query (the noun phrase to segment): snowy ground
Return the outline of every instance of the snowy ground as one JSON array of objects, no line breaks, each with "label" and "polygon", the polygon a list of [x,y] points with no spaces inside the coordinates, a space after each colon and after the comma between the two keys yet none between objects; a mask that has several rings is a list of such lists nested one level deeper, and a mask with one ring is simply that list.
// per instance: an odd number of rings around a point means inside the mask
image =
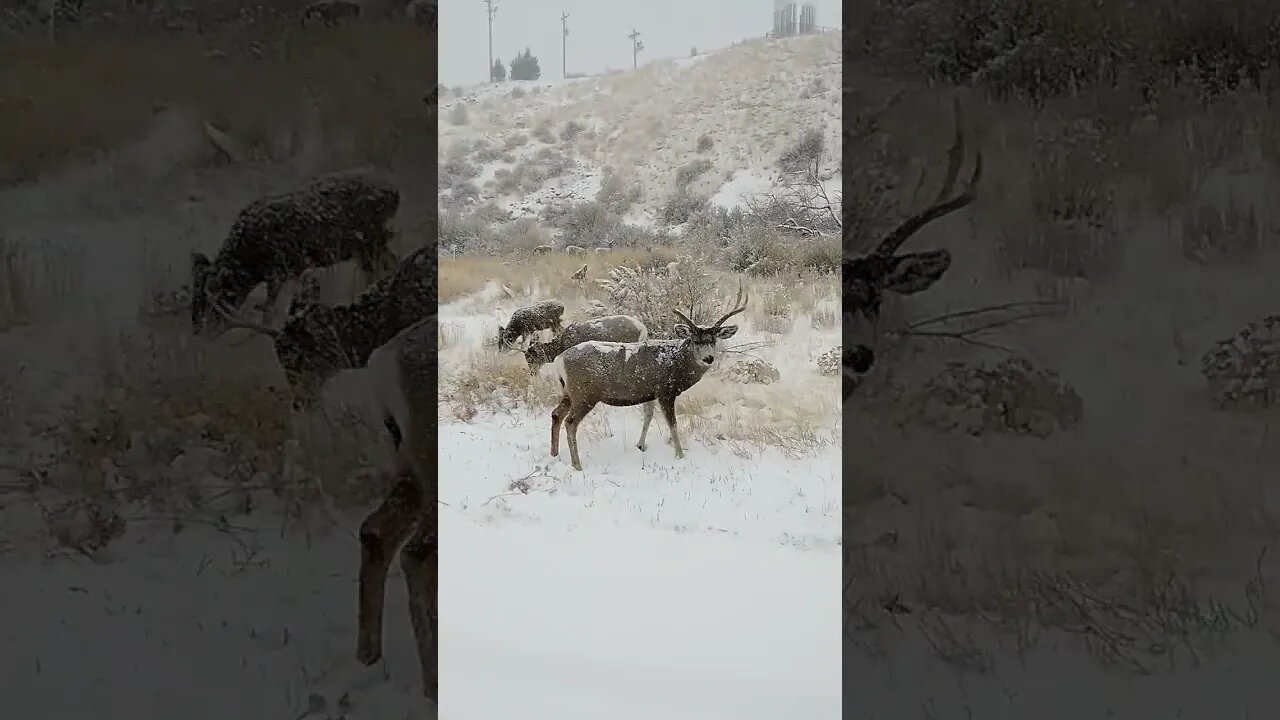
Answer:
[{"label": "snowy ground", "polygon": [[[446,717],[504,717],[523,711],[538,717],[836,718],[840,705],[840,602],[831,592],[840,580],[841,486],[838,446],[832,442],[796,457],[776,450],[704,442],[681,418],[686,458],[675,459],[660,418],[653,424],[647,452],[635,449],[641,414],[638,408],[599,408],[584,422],[580,437],[584,472],[572,471],[566,457],[549,457],[549,407],[510,406],[507,411],[485,411],[461,423],[441,406],[441,549],[442,715]],[[493,351],[480,343],[517,302],[497,303],[491,290],[440,308],[451,346],[442,356],[442,384],[448,384],[460,365]],[[821,392],[800,366],[788,374],[811,392]],[[799,342],[776,352],[807,353],[809,343]],[[834,342],[834,328],[810,342]],[[833,404],[827,423],[839,437]]]},{"label": "snowy ground", "polygon": [[[739,458],[692,447],[682,463],[661,443],[644,457],[620,436],[593,443],[583,474],[547,457],[546,416],[445,424],[441,431],[441,528],[442,716],[453,718],[509,717],[522,711],[537,717],[714,718],[836,717],[840,703],[839,597],[830,592],[839,573],[839,475],[834,451],[798,464],[774,457]],[[550,460],[546,473],[527,478],[529,492],[509,491],[510,483]]]}]

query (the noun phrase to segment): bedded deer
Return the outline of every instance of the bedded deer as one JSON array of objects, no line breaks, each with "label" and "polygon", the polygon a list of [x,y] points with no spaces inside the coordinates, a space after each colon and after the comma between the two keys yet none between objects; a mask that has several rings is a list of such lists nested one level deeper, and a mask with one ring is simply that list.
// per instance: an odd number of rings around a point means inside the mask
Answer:
[{"label": "bedded deer", "polygon": [[524,352],[531,374],[536,374],[543,365],[551,362],[567,349],[587,341],[628,342],[642,342],[647,340],[649,335],[646,326],[637,318],[627,315],[609,315],[567,325],[562,332],[550,341],[545,343],[533,343]]},{"label": "bedded deer", "polygon": [[388,246],[393,234],[387,225],[398,210],[401,195],[393,183],[379,175],[361,169],[320,176],[301,189],[257,199],[240,211],[221,249],[212,260],[201,252],[191,254],[191,315],[193,330],[197,335],[221,335],[227,328],[220,323],[228,311],[238,311],[252,291],[265,282],[268,297],[263,307],[263,325],[274,325],[274,312],[279,295],[286,285],[295,286],[305,272],[355,259],[369,283],[396,267],[396,258]]},{"label": "bedded deer", "polygon": [[723,323],[731,317],[745,311],[747,300],[740,284],[733,308],[710,326],[699,326],[679,310],[673,310],[679,321],[674,330],[677,339],[626,343],[589,341],[568,348],[555,359],[553,365],[563,396],[551,415],[551,456],[558,456],[560,428],[565,425],[573,468],[582,471],[577,442],[577,429],[584,417],[599,403],[615,406],[644,405],[644,419],[637,447],[643,452],[655,400],[662,409],[676,457],[684,457],[678,434],[674,405],[676,398],[699,382],[714,362],[720,350],[720,342],[735,335],[739,327]]},{"label": "bedded deer", "polygon": [[435,341],[437,319],[434,314],[409,326],[371,354],[366,368],[372,379],[374,395],[395,447],[397,480],[382,504],[365,519],[360,528],[361,558],[359,576],[357,659],[368,666],[382,658],[386,579],[398,549],[408,591],[410,616],[423,677],[423,693],[434,702],[437,698],[438,672],[438,620],[437,595],[438,555],[437,528],[438,494],[435,439],[437,376]]},{"label": "bedded deer", "polygon": [[508,324],[498,328],[498,350],[512,349],[518,341],[541,330],[551,330],[558,333],[562,330],[562,319],[565,308],[560,301],[552,299],[542,301],[520,308],[513,312]]},{"label": "bedded deer", "polygon": [[[952,196],[965,152],[963,116],[959,99],[954,102],[955,124],[954,141],[949,151],[947,173],[934,203],[906,219],[881,240],[870,253],[844,260],[842,270],[844,295],[851,304],[850,319],[856,323],[863,321],[870,325],[873,342],[884,295],[889,292],[904,295],[916,294],[934,285],[950,267],[952,258],[949,250],[941,249],[899,254],[902,245],[927,224],[970,205],[976,199],[976,190],[982,174],[983,160],[980,150],[976,155],[971,175],[961,191]],[[872,345],[862,343],[842,353],[845,370],[860,375],[870,370],[876,360]],[[852,390],[852,383],[846,381],[844,391],[846,398]]]},{"label": "bedded deer", "polygon": [[425,317],[434,315],[437,307],[434,252],[425,246],[406,256],[393,273],[383,277],[349,304],[329,306],[296,298],[291,305],[288,320],[278,329],[254,322],[215,304],[215,309],[222,314],[227,328],[244,328],[271,337],[277,358],[285,372],[296,410],[312,407],[319,399],[325,383],[341,371],[365,367],[374,351],[390,341],[406,328]]}]

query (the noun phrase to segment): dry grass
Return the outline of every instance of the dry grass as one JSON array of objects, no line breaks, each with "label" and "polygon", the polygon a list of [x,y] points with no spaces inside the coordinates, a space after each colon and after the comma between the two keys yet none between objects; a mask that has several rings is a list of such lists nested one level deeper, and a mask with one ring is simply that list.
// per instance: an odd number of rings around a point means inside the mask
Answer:
[{"label": "dry grass", "polygon": [[[750,350],[726,353],[724,363],[678,399],[677,410],[685,434],[706,445],[719,445],[746,457],[768,447],[799,456],[839,441],[838,379],[821,376],[810,356],[839,343],[838,330],[832,323],[817,331],[809,317],[821,308],[830,314],[838,304],[838,281],[830,275],[804,274],[799,277],[773,278],[741,277],[753,299],[731,346],[748,345]],[[456,289],[451,298],[463,301],[453,312],[492,313],[495,304],[504,309],[525,302],[521,297],[512,301],[491,290],[467,300],[467,294],[480,291],[494,278],[534,299],[557,297],[566,303],[566,319],[582,316],[592,302],[608,299],[590,287],[616,265],[639,263],[661,268],[675,256],[663,251],[616,252],[598,256],[537,256],[441,258],[441,281]],[[440,396],[452,418],[466,422],[481,412],[512,412],[522,409],[541,415],[550,411],[560,396],[547,371],[531,377],[524,359],[519,353],[499,353],[493,346],[473,346],[489,335],[464,332],[473,319],[461,316],[442,319],[442,333],[450,339],[442,344]],[[743,384],[726,371],[728,365],[755,356],[782,370],[782,380],[774,384]],[[708,281],[718,294],[732,299],[740,276],[718,267],[697,267],[711,275]],[[584,432],[607,435],[613,431],[610,420],[616,413],[593,413],[584,424]],[[557,282],[585,262],[589,265],[588,284],[557,286]],[[772,318],[784,318],[795,334],[773,335]]]},{"label": "dry grass", "polygon": [[[596,280],[605,276],[614,267],[625,264],[652,267],[664,266],[677,258],[676,250],[668,248],[653,248],[641,250],[618,250],[605,254],[572,255],[560,252],[554,252],[542,255],[522,254],[488,257],[441,257],[440,262],[440,279],[439,302],[447,303],[478,292],[491,282],[499,282],[517,292],[527,293],[535,290],[554,296],[566,290],[591,294]],[[569,278],[584,264],[589,265],[585,282],[580,284]]]},{"label": "dry grass", "polygon": [[[77,35],[74,43],[52,45],[42,39],[8,41],[0,47],[0,184],[24,181],[142,139],[158,109],[170,106],[223,129],[260,159],[277,158],[307,141],[306,134],[317,130],[336,161],[398,167],[433,157],[435,139],[427,136],[422,98],[427,89],[426,77],[414,71],[427,49],[423,32],[407,24],[370,22],[332,29],[281,27],[242,28],[203,35],[162,33]],[[315,102],[316,116],[308,117],[308,102]],[[83,121],[90,112],[94,122]]]}]

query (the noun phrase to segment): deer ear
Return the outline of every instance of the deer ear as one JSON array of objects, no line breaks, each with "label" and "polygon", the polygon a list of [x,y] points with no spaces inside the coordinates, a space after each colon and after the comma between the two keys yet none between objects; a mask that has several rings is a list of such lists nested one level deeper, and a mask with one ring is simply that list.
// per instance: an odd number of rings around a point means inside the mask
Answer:
[{"label": "deer ear", "polygon": [[717,337],[720,339],[728,339],[734,336],[737,332],[739,328],[735,325],[728,325],[718,328]]},{"label": "deer ear", "polygon": [[887,290],[904,295],[915,294],[928,288],[938,281],[951,265],[951,255],[946,249],[933,251],[907,254],[893,258],[883,281],[883,287]]},{"label": "deer ear", "polygon": [[673,335],[678,338],[686,338],[691,335],[691,331],[689,327],[682,323],[674,325],[673,331]]}]

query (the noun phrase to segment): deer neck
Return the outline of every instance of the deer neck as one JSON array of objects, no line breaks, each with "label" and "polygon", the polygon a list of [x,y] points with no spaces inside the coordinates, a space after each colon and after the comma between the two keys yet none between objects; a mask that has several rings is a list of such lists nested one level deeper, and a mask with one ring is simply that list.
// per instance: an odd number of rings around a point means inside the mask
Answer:
[{"label": "deer neck", "polygon": [[679,340],[680,344],[676,353],[673,368],[672,386],[680,394],[699,382],[710,368],[697,361],[693,344],[689,339]]}]

